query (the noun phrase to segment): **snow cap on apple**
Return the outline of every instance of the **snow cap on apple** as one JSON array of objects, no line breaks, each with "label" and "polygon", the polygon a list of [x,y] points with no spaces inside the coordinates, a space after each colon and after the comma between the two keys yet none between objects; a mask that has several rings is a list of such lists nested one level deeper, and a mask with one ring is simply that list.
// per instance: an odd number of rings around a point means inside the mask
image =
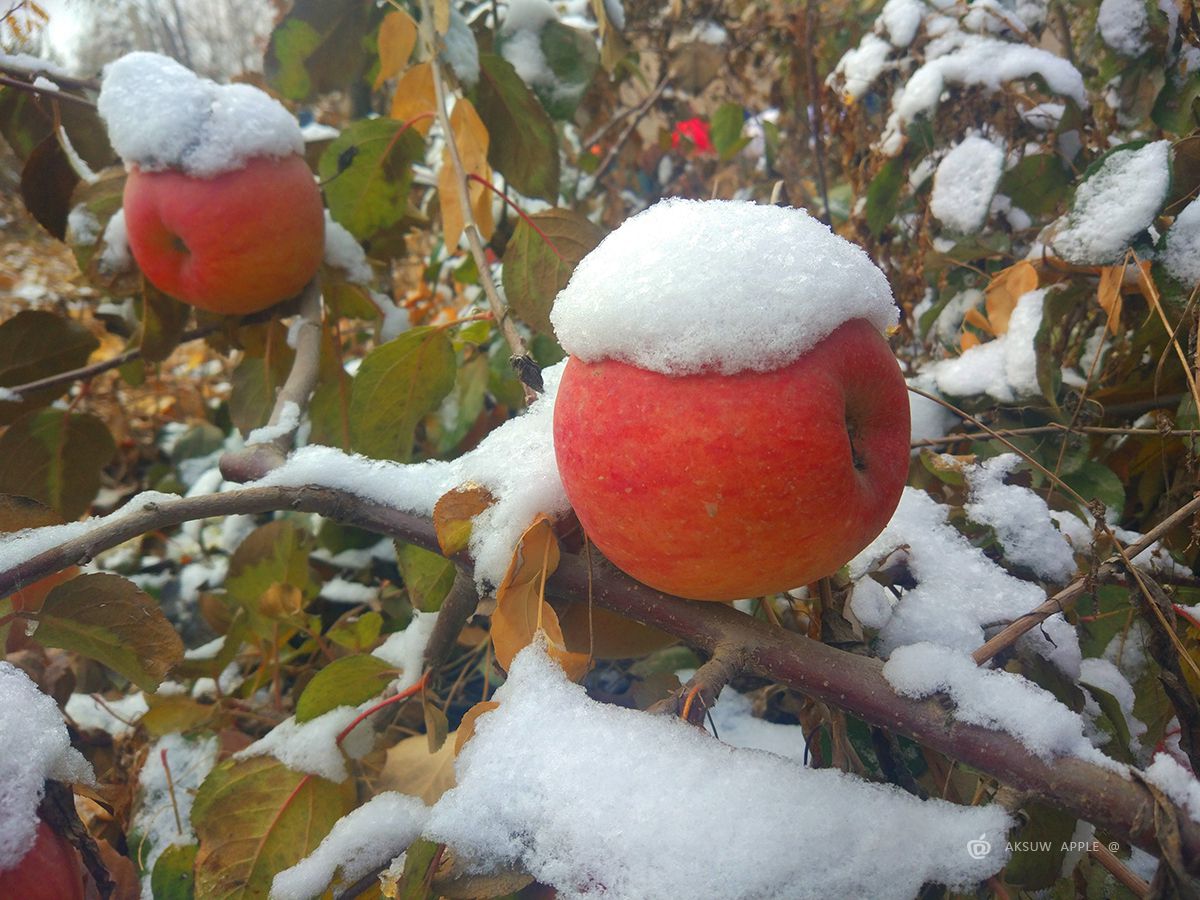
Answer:
[{"label": "snow cap on apple", "polygon": [[861,248],[847,241],[802,210],[744,202],[665,199],[623,223],[581,262],[554,305],[550,318],[561,345],[574,357],[590,362],[609,357],[667,375],[774,370],[797,359],[847,320],[864,319],[881,332],[897,323],[898,314],[887,279]]},{"label": "snow cap on apple", "polygon": [[801,210],[739,202],[668,200],[629,219],[583,260],[556,301],[550,319],[570,359],[562,375],[554,413],[555,456],[567,495],[589,538],[614,564],[650,587],[695,600],[728,600],[780,592],[831,574],[869,543],[886,525],[901,495],[908,469],[909,409],[905,382],[883,334],[898,318],[887,279],[862,251]]},{"label": "snow cap on apple", "polygon": [[97,111],[105,122],[112,146],[126,164],[147,172],[174,169],[203,179],[242,168],[248,160],[258,157],[283,158],[304,152],[304,141],[298,123],[287,109],[260,89],[244,84],[221,85],[199,76],[171,58],[150,52],[133,52],[105,67]]}]

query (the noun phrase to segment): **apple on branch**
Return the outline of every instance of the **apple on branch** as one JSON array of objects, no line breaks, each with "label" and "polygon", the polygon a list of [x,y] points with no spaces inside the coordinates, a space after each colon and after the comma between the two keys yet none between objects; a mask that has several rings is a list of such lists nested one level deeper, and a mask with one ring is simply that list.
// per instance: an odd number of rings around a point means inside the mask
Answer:
[{"label": "apple on branch", "polygon": [[318,271],[324,252],[324,212],[320,191],[303,156],[304,142],[297,122],[285,108],[262,91],[245,84],[220,85],[199,77],[173,60],[157,54],[141,52],[128,54],[106,67],[98,105],[113,145],[129,169],[124,192],[125,228],[131,253],[146,278],[163,292],[195,307],[222,314],[251,314],[297,294]]},{"label": "apple on branch", "polygon": [[837,236],[803,211],[748,203],[666,200],[623,224],[584,259],[556,301],[551,319],[560,341],[571,355],[558,390],[554,416],[555,452],[565,491],[587,535],[614,564],[645,584],[671,594],[699,600],[728,600],[784,591],[833,573],[869,543],[890,520],[906,480],[909,455],[909,410],[905,381],[882,333],[898,320],[887,279],[861,249]]}]

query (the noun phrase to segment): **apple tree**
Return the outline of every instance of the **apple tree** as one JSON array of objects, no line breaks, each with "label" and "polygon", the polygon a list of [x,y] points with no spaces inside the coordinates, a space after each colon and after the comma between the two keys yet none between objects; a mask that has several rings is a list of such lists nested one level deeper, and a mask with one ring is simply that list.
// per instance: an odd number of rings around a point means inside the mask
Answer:
[{"label": "apple tree", "polygon": [[[259,69],[219,86],[162,55],[130,54],[94,74],[8,50],[0,55],[0,129],[18,200],[6,197],[0,339],[0,895],[77,897],[896,896],[953,891],[1099,896],[1191,896],[1200,859],[1200,583],[1197,579],[1197,296],[1200,267],[1200,19],[1193,4],[1134,0],[945,4],[892,0],[869,12],[834,4],[441,3],[298,0],[280,7]],[[19,2],[0,35],[12,51],[46,16]]]}]

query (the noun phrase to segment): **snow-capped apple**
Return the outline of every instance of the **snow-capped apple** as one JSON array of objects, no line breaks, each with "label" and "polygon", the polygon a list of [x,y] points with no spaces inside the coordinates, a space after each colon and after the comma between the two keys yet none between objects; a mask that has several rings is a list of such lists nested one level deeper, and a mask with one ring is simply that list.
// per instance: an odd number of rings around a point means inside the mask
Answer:
[{"label": "snow-capped apple", "polygon": [[567,495],[588,537],[615,565],[649,586],[694,600],[729,600],[783,591],[831,574],[867,545],[887,524],[899,500],[909,465],[909,411],[905,381],[882,333],[898,318],[886,278],[864,252],[800,210],[743,203],[667,200],[624,223],[583,260],[556,302],[551,319],[563,347],[571,354],[559,385],[554,414],[555,455]]},{"label": "snow-capped apple", "polygon": [[39,820],[33,845],[13,868],[0,870],[0,897],[24,900],[82,900],[85,894],[82,870],[77,852],[65,838],[56,832],[43,820]]},{"label": "snow-capped apple", "polygon": [[98,105],[113,145],[128,166],[124,196],[124,226],[130,251],[147,279],[165,293],[197,307],[225,315],[256,312],[299,293],[318,270],[324,253],[324,214],[321,193],[303,157],[304,143],[298,124],[286,109],[259,89],[244,84],[220,85],[199,77],[175,61],[156,54],[138,52],[123,57],[106,68]]}]

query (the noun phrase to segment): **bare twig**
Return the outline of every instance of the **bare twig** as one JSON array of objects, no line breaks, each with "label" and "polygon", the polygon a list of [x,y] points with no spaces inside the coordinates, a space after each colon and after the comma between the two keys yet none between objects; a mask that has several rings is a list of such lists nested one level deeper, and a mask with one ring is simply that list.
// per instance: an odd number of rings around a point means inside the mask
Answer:
[{"label": "bare twig", "polygon": [[32,83],[0,74],[0,84],[17,90],[35,94],[41,97],[52,100],[63,100],[86,106],[90,108],[95,108],[95,103],[86,98],[63,91],[39,87]]},{"label": "bare twig", "polygon": [[614,161],[627,140],[640,121],[655,104],[666,88],[669,82],[669,76],[664,76],[643,102],[633,112],[630,120],[607,152],[593,175],[593,184],[598,184],[601,178]]},{"label": "bare twig", "polygon": [[725,644],[715,648],[711,657],[699,667],[687,683],[667,697],[652,705],[647,712],[678,715],[695,726],[702,726],[706,714],[712,707],[724,686],[741,672],[745,664],[744,654],[745,648],[736,644]]},{"label": "bare twig", "polygon": [[1133,872],[1101,842],[1095,842],[1094,846],[1089,851],[1089,855],[1111,874],[1117,881],[1128,889],[1140,900],[1150,895],[1150,886]]},{"label": "bare twig", "polygon": [[[1009,625],[978,648],[972,656],[979,665],[985,664],[998,654],[1012,646],[1020,637],[1053,615],[1070,609],[1082,594],[1087,590],[1089,582],[1087,576],[1079,576],[1075,581],[1055,594],[1045,602]],[[1136,557],[1155,542],[1193,516],[1200,512],[1200,497],[1196,497],[1161,522],[1124,550],[1130,560]],[[1114,560],[1109,560],[1100,566],[1095,574],[1096,578],[1104,579],[1119,573],[1123,565]]]},{"label": "bare twig", "polygon": [[540,374],[496,287],[486,255],[482,238],[471,207],[468,179],[446,109],[446,88],[431,7],[429,0],[421,0],[420,32],[429,52],[435,95],[436,116],[441,128],[455,176],[458,196],[464,224],[464,231],[479,274],[479,280],[496,321],[512,353],[512,364],[527,390],[542,391]]},{"label": "bare twig", "polygon": [[[1046,425],[1007,429],[998,429],[995,433],[1006,437],[1069,433],[1103,436],[1136,436],[1185,437],[1200,438],[1200,429],[1182,429],[1128,428],[1101,426],[1071,426],[1060,423],[1050,423]],[[980,431],[955,433],[941,437],[915,440],[910,443],[911,448],[935,447],[966,441],[975,441],[991,439],[994,434]]]},{"label": "bare twig", "polygon": [[478,605],[478,596],[473,579],[462,567],[458,567],[452,587],[442,604],[425,650],[424,665],[426,669],[436,670],[448,656],[463,627],[474,613]]}]

